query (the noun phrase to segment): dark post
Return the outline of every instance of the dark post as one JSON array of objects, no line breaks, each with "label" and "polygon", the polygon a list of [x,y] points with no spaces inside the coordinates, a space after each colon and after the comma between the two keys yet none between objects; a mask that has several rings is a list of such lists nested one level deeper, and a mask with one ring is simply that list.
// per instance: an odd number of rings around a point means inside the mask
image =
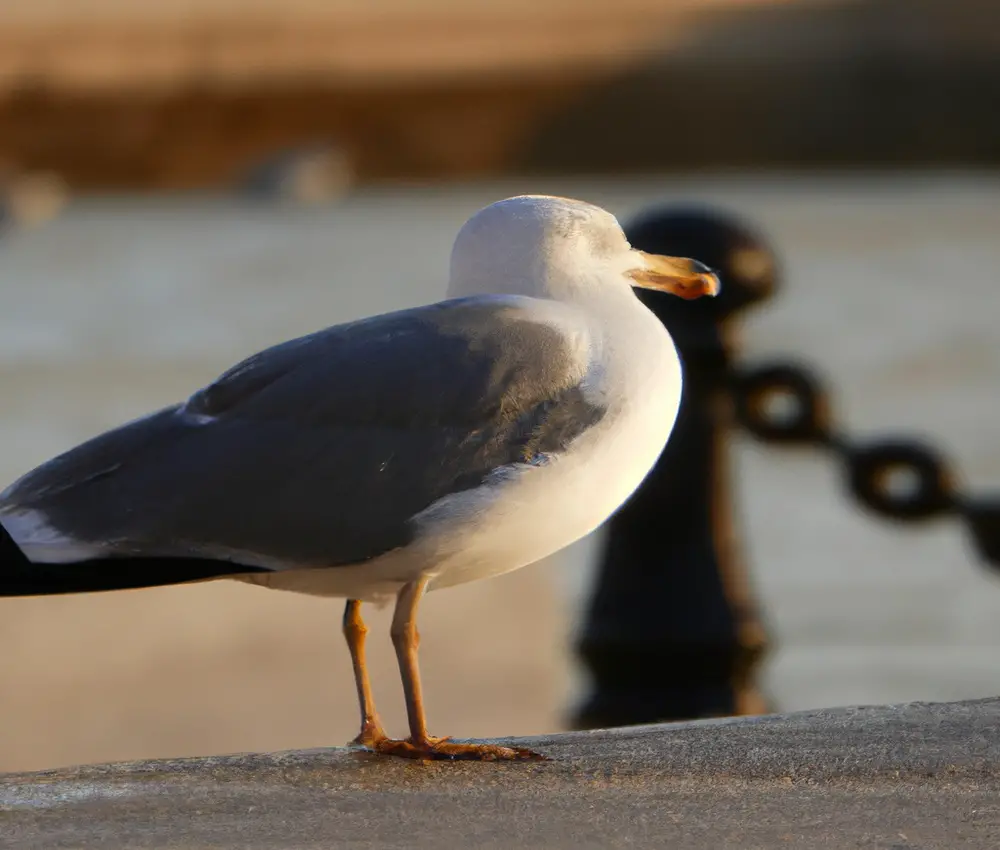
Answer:
[{"label": "dark post", "polygon": [[733,523],[725,449],[733,409],[727,392],[729,371],[734,357],[731,317],[773,293],[777,276],[775,257],[764,241],[741,221],[705,208],[665,208],[644,213],[625,229],[636,249],[700,260],[720,273],[723,292],[716,298],[688,302],[646,290],[639,295],[671,332],[683,360],[685,382],[681,410],[668,447],[642,486],[608,523],[606,542],[577,650],[593,680],[593,691],[572,719],[578,729],[762,712],[767,708],[752,679],[766,645],[766,635],[751,591]]}]

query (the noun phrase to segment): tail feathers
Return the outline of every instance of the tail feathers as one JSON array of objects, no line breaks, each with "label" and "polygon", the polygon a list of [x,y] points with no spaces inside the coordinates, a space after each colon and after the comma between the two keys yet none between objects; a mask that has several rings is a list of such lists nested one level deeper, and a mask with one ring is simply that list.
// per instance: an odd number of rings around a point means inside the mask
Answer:
[{"label": "tail feathers", "polygon": [[0,597],[66,594],[140,588],[185,583],[215,578],[268,571],[261,568],[216,559],[177,557],[104,557],[68,563],[37,563],[30,561],[0,522]]}]

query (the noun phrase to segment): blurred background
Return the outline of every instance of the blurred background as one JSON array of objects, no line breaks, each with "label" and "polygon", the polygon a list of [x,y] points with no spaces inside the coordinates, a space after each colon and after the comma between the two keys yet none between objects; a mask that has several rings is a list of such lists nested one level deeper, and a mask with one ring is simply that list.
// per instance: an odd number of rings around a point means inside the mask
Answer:
[{"label": "blurred background", "polygon": [[[267,345],[347,319],[442,298],[450,244],[459,225],[480,206],[510,194],[546,192],[590,199],[628,220],[656,206],[693,202],[740,216],[767,237],[780,260],[781,286],[741,322],[732,349],[737,362],[780,356],[807,361],[822,374],[839,427],[856,438],[916,434],[948,459],[963,495],[1000,492],[1000,175],[1000,8],[991,0],[520,0],[471,4],[448,0],[215,0],[151,5],[121,0],[36,0],[0,7],[0,483],[106,428],[186,396],[237,360]],[[356,701],[340,627],[341,603],[222,583],[72,597],[0,599],[0,771],[41,768],[86,761],[339,745],[357,733]],[[723,446],[730,482],[720,497],[736,516],[738,560],[760,635],[749,676],[759,697],[740,711],[985,696],[1000,693],[1000,582],[955,516],[918,524],[889,523],[858,509],[830,452],[765,446],[733,428]],[[433,593],[422,607],[422,660],[432,733],[462,736],[526,734],[567,728],[593,683],[577,649],[605,545],[600,532],[547,562],[489,582]],[[406,728],[386,612],[370,615],[372,664],[381,710],[393,732]],[[669,682],[670,665],[650,668],[649,677]]]}]

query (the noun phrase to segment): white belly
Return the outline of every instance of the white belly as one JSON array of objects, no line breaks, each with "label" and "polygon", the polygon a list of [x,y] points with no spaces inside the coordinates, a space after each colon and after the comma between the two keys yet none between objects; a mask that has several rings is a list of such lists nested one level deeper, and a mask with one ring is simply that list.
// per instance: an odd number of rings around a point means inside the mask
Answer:
[{"label": "white belly", "polygon": [[[496,489],[495,494],[477,493],[462,505],[462,495],[456,496],[452,505],[433,506],[440,517],[438,529],[431,526],[425,548],[438,547],[436,563],[428,568],[437,575],[430,587],[444,587],[513,570],[547,557],[595,530],[633,493],[658,459],[675,421],[680,397],[679,369],[674,383],[653,382],[657,389],[642,396],[642,401],[596,425],[547,467],[527,468]],[[478,515],[476,521],[458,530],[457,518],[467,517],[472,510]]]},{"label": "white belly", "polygon": [[394,595],[403,584],[425,574],[434,576],[428,588],[438,589],[509,572],[545,558],[595,530],[632,494],[658,459],[677,411],[660,396],[660,403],[651,403],[585,435],[566,453],[546,467],[524,467],[502,483],[449,496],[427,509],[419,519],[424,530],[413,544],[360,565],[330,569],[286,570],[248,575],[244,580],[268,587],[316,595],[355,598],[378,603]]}]

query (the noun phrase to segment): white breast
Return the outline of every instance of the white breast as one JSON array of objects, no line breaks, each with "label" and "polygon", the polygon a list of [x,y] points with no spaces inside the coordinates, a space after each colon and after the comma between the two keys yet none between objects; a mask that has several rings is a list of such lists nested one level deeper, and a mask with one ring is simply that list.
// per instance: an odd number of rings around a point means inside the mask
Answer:
[{"label": "white breast", "polygon": [[630,320],[626,344],[609,333],[598,367],[586,392],[600,398],[609,407],[604,418],[546,466],[521,468],[502,485],[454,495],[432,506],[419,517],[427,536],[417,544],[438,577],[431,587],[441,587],[506,572],[540,560],[595,530],[633,493],[658,459],[673,427],[681,397],[681,367],[674,345],[660,322],[637,302],[643,321]]}]

